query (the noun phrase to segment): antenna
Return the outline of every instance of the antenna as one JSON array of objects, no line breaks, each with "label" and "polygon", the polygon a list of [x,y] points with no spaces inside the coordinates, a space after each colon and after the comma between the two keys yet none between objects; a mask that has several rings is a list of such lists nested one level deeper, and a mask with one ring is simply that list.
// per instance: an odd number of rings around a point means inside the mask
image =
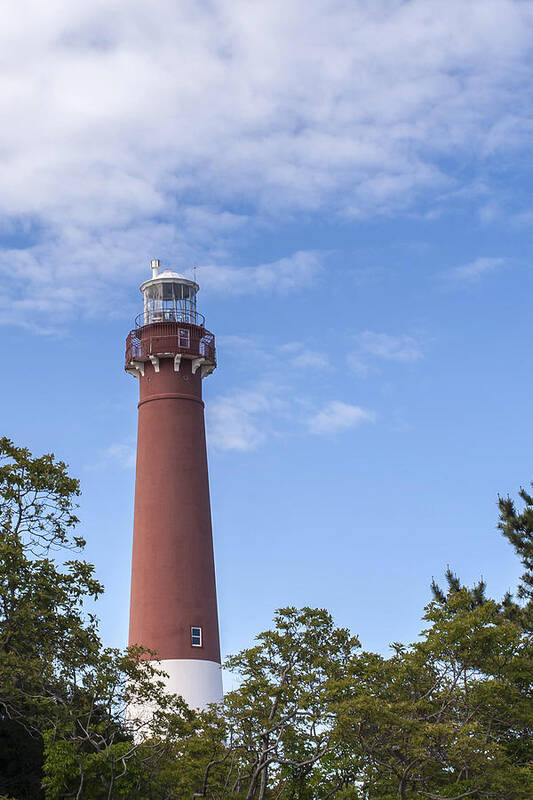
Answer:
[{"label": "antenna", "polygon": [[195,283],[197,283],[197,274],[196,276],[197,271],[197,267],[195,265],[193,268],[193,278]]}]

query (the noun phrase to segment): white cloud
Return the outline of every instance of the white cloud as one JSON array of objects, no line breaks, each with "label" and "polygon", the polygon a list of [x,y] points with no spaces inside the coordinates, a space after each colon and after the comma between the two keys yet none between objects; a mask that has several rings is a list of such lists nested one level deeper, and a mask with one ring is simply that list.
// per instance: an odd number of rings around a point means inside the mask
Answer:
[{"label": "white cloud", "polygon": [[236,335],[223,335],[217,337],[218,347],[226,348],[245,357],[248,362],[252,358],[255,364],[260,364],[263,371],[279,371],[280,359],[285,368],[328,370],[334,368],[326,354],[300,342],[291,342],[280,345],[272,342],[270,347],[256,337],[248,337]]},{"label": "white cloud", "polygon": [[293,357],[288,360],[288,365],[301,369],[328,370],[332,368],[332,365],[329,359],[325,354],[306,348],[302,347],[299,351],[295,353]]},{"label": "white cloud", "polygon": [[389,361],[403,363],[410,363],[419,360],[423,355],[423,346],[419,339],[411,335],[393,335],[382,332],[364,331],[355,337],[354,351],[349,354],[347,359],[350,367],[363,376],[376,368],[376,362],[383,361]]},{"label": "white cloud", "polygon": [[448,276],[453,282],[474,282],[480,279],[486,275],[494,272],[505,266],[507,262],[505,258],[485,258],[481,257],[463,265],[455,268],[449,271]]},{"label": "white cloud", "polygon": [[340,401],[332,401],[317,409],[307,398],[274,383],[263,382],[251,388],[213,399],[206,407],[206,413],[209,444],[219,450],[245,452],[255,450],[270,438],[306,434],[326,435],[354,428],[363,423],[375,421],[377,415],[373,411]]},{"label": "white cloud", "polygon": [[[527,99],[533,71],[532,49],[533,3],[529,0],[375,0],[255,0],[213,0],[207,4],[191,0],[81,0],[77,2],[21,0],[9,5],[1,21],[0,111],[6,123],[0,128],[0,228],[16,243],[0,255],[0,271],[12,287],[3,307],[28,300],[35,316],[91,310],[93,297],[111,284],[116,304],[153,255],[182,268],[195,263],[231,265],[228,236],[267,217],[325,209],[358,216],[402,209],[424,194],[461,189],[464,162],[474,154],[490,188],[490,162],[528,144],[531,107],[514,102],[517,95]],[[292,287],[307,281],[309,261],[263,266],[246,274],[255,290]],[[209,275],[213,285],[234,279],[231,267],[222,266],[219,278]]]},{"label": "white cloud", "polygon": [[365,422],[373,422],[376,418],[375,412],[353,405],[338,401],[331,401],[325,405],[322,409],[312,415],[309,419],[308,423],[310,432],[314,434],[325,435],[336,433],[356,427]]},{"label": "white cloud", "polygon": [[203,266],[198,267],[196,271],[197,279],[207,290],[220,291],[228,290],[233,295],[246,294],[264,291],[282,292],[310,285],[322,268],[320,255],[313,251],[300,251],[288,257],[254,267]]},{"label": "white cloud", "polygon": [[309,404],[292,396],[292,405],[278,397],[279,387],[265,387],[255,389],[217,398],[209,403],[207,410],[208,442],[216,449],[244,452],[254,450],[265,442],[269,437],[287,434],[287,428],[282,424],[288,422],[293,433],[302,422],[311,434],[326,435],[353,428],[365,422],[372,422],[377,417],[373,411],[339,401],[332,401],[319,410],[303,416],[301,410],[307,410]]},{"label": "white cloud", "polygon": [[364,331],[356,337],[359,346],[364,352],[382,359],[404,362],[411,362],[419,359],[422,354],[421,345],[414,337],[407,335],[392,336],[386,333],[369,331]]},{"label": "white cloud", "polygon": [[283,411],[285,404],[278,396],[279,387],[263,384],[255,388],[216,398],[209,403],[206,410],[209,443],[218,450],[250,451],[256,448],[264,442],[272,425],[272,417]]},{"label": "white cloud", "polygon": [[296,341],[287,343],[276,348],[274,356],[277,364],[280,354],[286,366],[301,369],[324,370],[332,369],[332,365],[330,360],[326,354],[318,350]]},{"label": "white cloud", "polygon": [[135,446],[129,444],[119,443],[114,443],[107,448],[103,454],[103,459],[104,463],[111,463],[116,465],[123,469],[130,469],[135,467],[136,463],[136,451]]}]

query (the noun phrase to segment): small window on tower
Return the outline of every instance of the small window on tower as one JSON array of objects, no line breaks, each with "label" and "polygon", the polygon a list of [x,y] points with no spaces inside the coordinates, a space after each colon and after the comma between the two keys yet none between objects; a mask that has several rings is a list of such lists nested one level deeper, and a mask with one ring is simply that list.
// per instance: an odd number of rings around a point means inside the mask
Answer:
[{"label": "small window on tower", "polygon": [[190,348],[190,331],[187,329],[179,329],[179,348]]},{"label": "small window on tower", "polygon": [[194,647],[202,647],[202,629],[199,627],[191,627],[191,645]]}]

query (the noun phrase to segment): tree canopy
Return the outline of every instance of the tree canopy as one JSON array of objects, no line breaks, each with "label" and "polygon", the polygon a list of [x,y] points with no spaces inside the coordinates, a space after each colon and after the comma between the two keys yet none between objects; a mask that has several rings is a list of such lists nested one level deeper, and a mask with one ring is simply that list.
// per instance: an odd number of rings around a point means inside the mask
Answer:
[{"label": "tree canopy", "polygon": [[[275,614],[272,628],[257,635],[254,644],[228,659],[224,667],[235,675],[236,688],[226,694],[222,703],[203,712],[189,710],[181,698],[164,694],[161,669],[139,648],[122,651],[102,645],[96,616],[85,608],[104,591],[91,565],[82,558],[84,541],[76,536],[78,483],[52,454],[36,457],[4,438],[0,440],[0,800],[95,800],[117,798],[164,800],[203,798],[207,800],[457,800],[525,800],[533,797],[533,495],[521,489],[518,503],[510,498],[499,498],[500,528],[525,568],[515,597],[491,598],[483,581],[469,588],[448,568],[444,586],[432,583],[432,598],[424,611],[424,628],[414,644],[392,644],[389,656],[364,650],[349,630],[337,627],[326,609],[282,607]],[[150,717],[138,719],[126,710],[139,705],[152,708]]]}]

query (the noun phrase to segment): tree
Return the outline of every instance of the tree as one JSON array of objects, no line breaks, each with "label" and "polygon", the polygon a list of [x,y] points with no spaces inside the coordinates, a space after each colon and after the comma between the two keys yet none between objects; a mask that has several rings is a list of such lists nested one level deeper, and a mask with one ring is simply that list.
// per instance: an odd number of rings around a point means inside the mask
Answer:
[{"label": "tree", "polygon": [[[483,581],[468,589],[449,568],[444,589],[433,582],[433,599],[425,609],[425,629],[412,645],[393,644],[390,656],[360,651],[358,639],[336,625],[326,610],[285,608],[277,611],[272,629],[259,634],[254,645],[229,658],[225,666],[236,674],[237,688],[226,694],[223,703],[200,713],[188,709],[182,699],[164,692],[163,673],[141,648],[122,651],[102,646],[96,617],[83,610],[86,599],[96,599],[102,591],[92,566],[77,555],[85,542],[75,535],[77,483],[51,454],[37,458],[5,439],[0,440],[0,795],[18,800],[60,800],[175,800],[179,798],[214,800],[484,800],[525,800],[533,795],[533,500],[522,490],[523,509],[518,511],[513,501],[500,499],[500,529],[513,545],[526,568],[516,601],[509,593],[500,602],[489,598]],[[61,564],[53,557],[56,550],[67,559]],[[139,706],[151,713],[135,714]]]},{"label": "tree", "polygon": [[[503,534],[513,546],[525,569],[518,590],[518,597],[526,602],[520,610],[520,616],[522,623],[527,630],[533,631],[533,496],[522,487],[519,491],[519,496],[523,504],[523,509],[518,512],[516,504],[509,496],[499,498],[500,519],[499,527]],[[510,605],[510,597],[507,604]],[[516,606],[513,607],[516,613]]]},{"label": "tree", "polygon": [[[42,797],[43,764],[46,759],[46,793],[49,798],[75,796],[83,798],[130,796],[125,785],[133,786],[139,773],[163,752],[168,741],[192,714],[178,698],[165,696],[161,671],[144,657],[148,654],[138,648],[123,652],[101,646],[96,615],[85,613],[84,601],[97,599],[104,589],[95,577],[93,566],[79,558],[70,558],[60,565],[52,557],[53,551],[81,551],[85,542],[73,532],[78,521],[74,510],[80,484],[69,476],[66,465],[51,454],[36,458],[6,438],[0,440],[0,739],[11,759],[0,774],[0,791],[26,799]],[[126,720],[125,707],[149,706],[154,710],[150,717]]]},{"label": "tree", "polygon": [[85,621],[80,610],[85,597],[97,597],[102,587],[95,579],[91,566],[75,558],[67,563],[64,571],[59,571],[50,556],[51,551],[60,547],[72,550],[83,547],[83,540],[72,535],[77,521],[74,502],[79,494],[79,483],[68,476],[66,466],[51,455],[33,458],[27,449],[16,447],[5,437],[0,442],[0,735],[19,758],[20,766],[0,784],[0,791],[17,791],[21,797],[40,796],[40,764],[34,760],[43,753],[40,735],[55,712],[58,688],[65,673],[71,671],[75,662],[91,657],[98,645],[94,620]]},{"label": "tree", "polygon": [[[525,620],[530,609],[531,595],[526,588],[533,585],[524,575],[521,595],[528,603],[521,608],[508,593],[500,602],[487,598],[483,579],[469,590],[448,567],[445,591],[433,582],[433,601],[427,606],[424,618],[429,624],[417,642],[409,646],[393,645],[394,654],[388,659],[372,653],[363,653],[352,681],[353,694],[339,713],[340,738],[359,752],[356,760],[359,765],[363,754],[364,769],[356,780],[363,798],[437,799],[472,797],[481,800],[525,800],[533,795],[533,638]],[[500,500],[500,527],[515,546],[530,571],[531,508],[517,515],[513,502]]]},{"label": "tree", "polygon": [[[76,686],[70,686],[76,696],[68,695],[54,727],[44,733],[45,748],[44,783],[47,800],[61,800],[68,797],[75,797],[81,800],[109,800],[113,798],[152,798],[151,785],[156,768],[168,757],[174,743],[188,735],[193,726],[195,716],[180,698],[165,694],[161,671],[150,662],[142,658],[144,651],[130,649],[124,653],[108,648],[101,651],[97,664],[78,672]],[[143,705],[143,713],[137,718],[132,715],[132,708]],[[145,713],[148,706],[152,713]]]},{"label": "tree", "polygon": [[345,676],[352,670],[359,642],[345,629],[335,627],[332,618],[325,610],[306,608],[283,608],[276,613],[274,629],[258,634],[256,645],[241,652],[227,661],[226,667],[238,675],[239,687],[226,695],[220,713],[226,733],[225,747],[214,748],[213,758],[206,766],[202,783],[193,796],[211,798],[241,798],[251,800],[279,797],[317,798],[315,787],[318,767],[328,756],[332,756],[337,746],[334,737],[335,713],[332,701],[345,691]]},{"label": "tree", "polygon": [[489,601],[473,608],[471,593],[461,590],[447,596],[444,604],[436,600],[428,606],[425,617],[431,624],[420,641],[407,648],[397,644],[393,657],[387,659],[371,654],[364,654],[359,665],[357,690],[344,707],[340,720],[341,737],[362,751],[365,766],[360,779],[367,798],[459,798],[466,797],[523,800],[533,795],[532,748],[533,704],[527,683],[532,675],[532,643],[524,639],[519,626],[504,618],[495,602]]}]

